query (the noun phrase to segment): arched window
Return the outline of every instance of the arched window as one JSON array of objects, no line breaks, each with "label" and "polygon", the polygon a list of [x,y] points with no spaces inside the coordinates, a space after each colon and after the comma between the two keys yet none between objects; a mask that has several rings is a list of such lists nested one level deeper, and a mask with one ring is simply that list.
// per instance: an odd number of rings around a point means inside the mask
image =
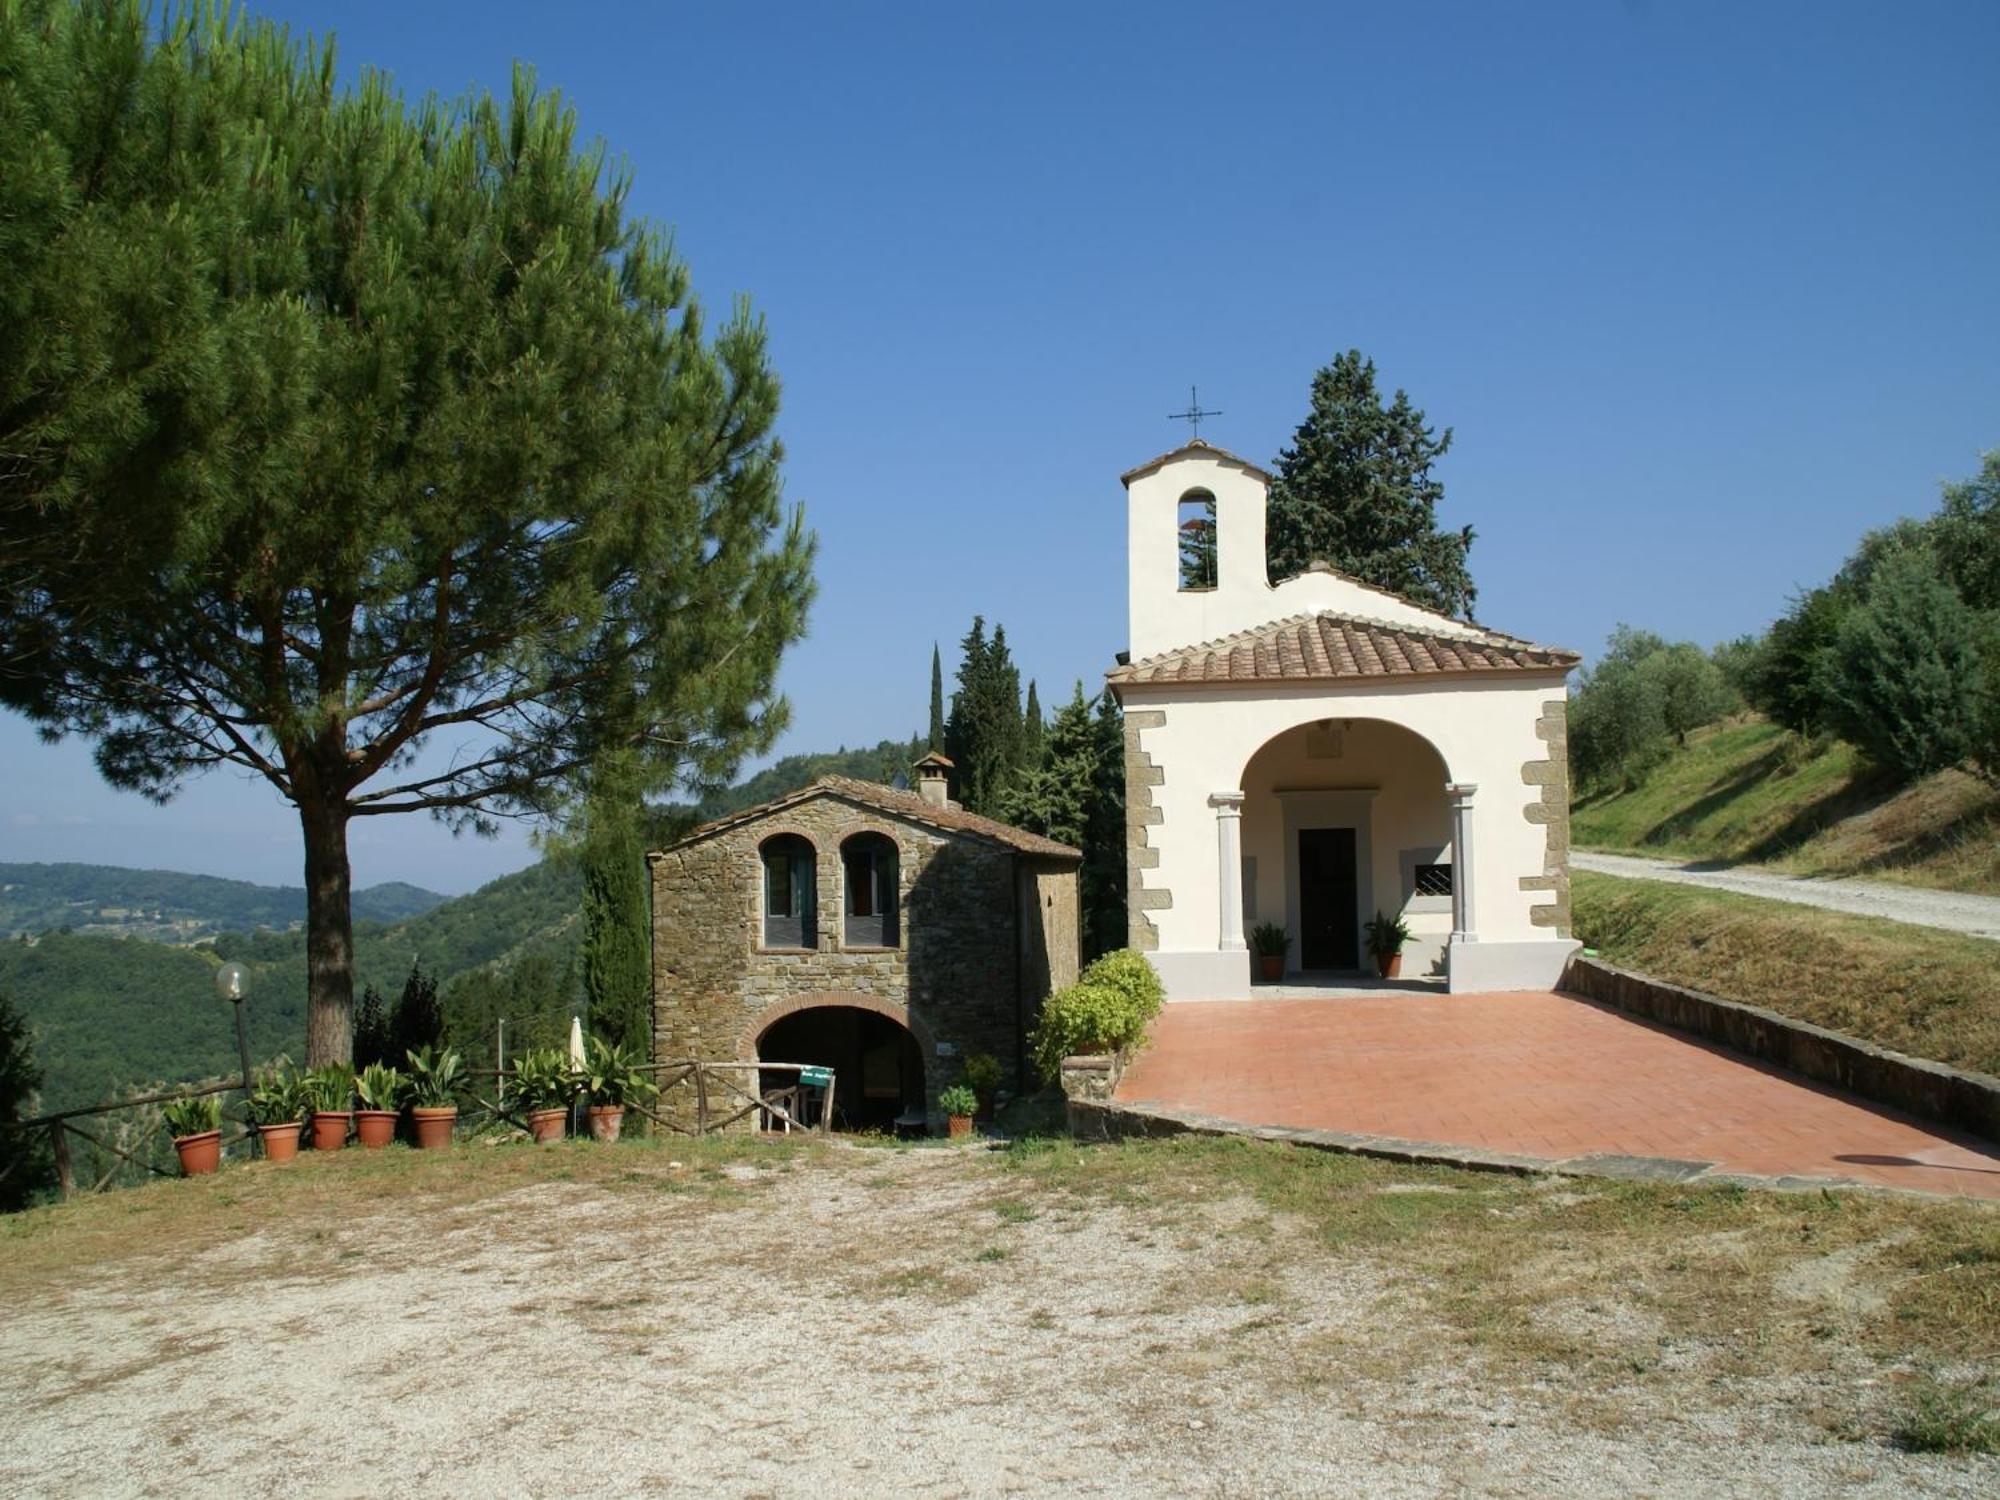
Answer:
[{"label": "arched window", "polygon": [[1216,502],[1212,494],[1204,490],[1192,490],[1181,498],[1178,509],[1178,588],[1183,591],[1215,589],[1218,579]]},{"label": "arched window", "polygon": [[763,870],[763,946],[770,948],[815,948],[817,940],[816,915],[816,862],[814,846],[797,834],[781,834],[768,839],[761,847]]},{"label": "arched window", "polygon": [[899,883],[896,845],[890,838],[877,833],[854,834],[842,846],[845,893],[844,945],[848,947],[895,947],[898,942]]}]

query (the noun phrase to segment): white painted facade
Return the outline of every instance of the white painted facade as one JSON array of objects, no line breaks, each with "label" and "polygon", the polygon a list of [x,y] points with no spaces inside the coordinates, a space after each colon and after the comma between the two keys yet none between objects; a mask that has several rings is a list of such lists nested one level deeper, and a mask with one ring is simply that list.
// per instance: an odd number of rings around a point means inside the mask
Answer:
[{"label": "white painted facade", "polygon": [[[1565,668],[1472,674],[1221,683],[1122,682],[1117,690],[1158,785],[1127,788],[1140,801],[1144,849],[1131,870],[1134,925],[1149,919],[1157,940],[1151,956],[1173,999],[1242,998],[1253,993],[1247,933],[1258,922],[1276,922],[1292,934],[1287,971],[1302,970],[1300,832],[1353,829],[1356,923],[1376,911],[1403,917],[1413,931],[1402,972],[1445,974],[1453,991],[1551,987],[1576,943],[1530,913],[1554,900],[1545,880],[1567,855],[1550,840],[1541,785],[1523,778],[1528,767],[1549,760],[1550,746],[1538,731],[1549,702],[1563,699]],[[1130,661],[1134,662],[1318,611],[1462,638],[1489,634],[1337,574],[1317,570],[1273,587],[1265,574],[1265,474],[1225,453],[1196,443],[1128,475]],[[1192,491],[1214,496],[1218,556],[1214,589],[1185,590],[1179,581],[1179,506]],[[1416,865],[1452,865],[1453,894],[1427,897],[1413,888]]]}]

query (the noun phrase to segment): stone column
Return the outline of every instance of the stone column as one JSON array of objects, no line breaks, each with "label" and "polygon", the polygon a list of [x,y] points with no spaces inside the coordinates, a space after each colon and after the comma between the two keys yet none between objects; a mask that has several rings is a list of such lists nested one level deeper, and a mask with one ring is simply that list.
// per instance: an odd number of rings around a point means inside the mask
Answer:
[{"label": "stone column", "polygon": [[1211,793],[1207,803],[1216,810],[1218,839],[1219,938],[1218,949],[1222,951],[1244,951],[1246,946],[1242,923],[1241,813],[1243,793],[1239,790]]},{"label": "stone column", "polygon": [[1447,784],[1446,791],[1451,800],[1453,831],[1453,868],[1452,872],[1453,920],[1452,943],[1477,941],[1473,888],[1473,801],[1478,785],[1467,783]]}]

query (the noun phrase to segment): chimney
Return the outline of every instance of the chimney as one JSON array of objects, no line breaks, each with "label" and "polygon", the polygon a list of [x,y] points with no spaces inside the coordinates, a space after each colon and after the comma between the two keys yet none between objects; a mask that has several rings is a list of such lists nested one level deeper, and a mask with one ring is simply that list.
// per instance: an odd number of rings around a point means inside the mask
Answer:
[{"label": "chimney", "polygon": [[949,774],[954,763],[938,751],[932,750],[914,764],[917,773],[919,794],[926,803],[939,808],[949,808],[948,789]]}]

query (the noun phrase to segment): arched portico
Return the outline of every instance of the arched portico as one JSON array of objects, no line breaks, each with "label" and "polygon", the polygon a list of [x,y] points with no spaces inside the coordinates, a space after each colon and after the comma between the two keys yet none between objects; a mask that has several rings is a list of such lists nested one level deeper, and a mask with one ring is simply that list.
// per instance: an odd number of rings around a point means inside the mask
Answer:
[{"label": "arched portico", "polygon": [[1278,732],[1258,746],[1241,769],[1233,838],[1224,796],[1210,797],[1218,812],[1218,850],[1238,846],[1236,858],[1219,857],[1219,916],[1225,929],[1233,915],[1245,932],[1261,923],[1282,926],[1290,936],[1286,972],[1310,976],[1356,973],[1369,966],[1362,937],[1365,923],[1376,912],[1405,920],[1414,934],[1404,953],[1404,974],[1442,973],[1446,943],[1456,928],[1454,895],[1463,866],[1446,761],[1434,744],[1406,726],[1378,718],[1318,717]]}]

